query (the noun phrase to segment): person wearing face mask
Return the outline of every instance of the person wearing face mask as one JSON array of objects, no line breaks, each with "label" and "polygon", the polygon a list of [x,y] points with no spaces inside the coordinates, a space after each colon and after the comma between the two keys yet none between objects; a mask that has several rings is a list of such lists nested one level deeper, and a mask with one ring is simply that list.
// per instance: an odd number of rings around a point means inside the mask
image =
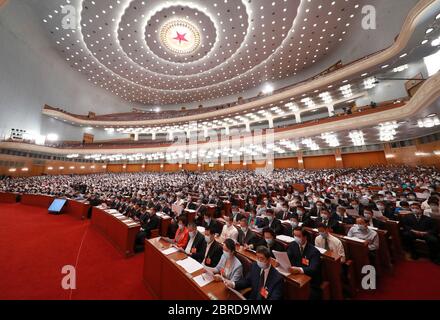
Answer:
[{"label": "person wearing face mask", "polygon": [[356,219],[356,224],[352,226],[349,230],[347,236],[357,238],[362,240],[367,241],[370,252],[375,252],[378,250],[379,246],[379,238],[377,232],[368,228],[367,222],[364,217],[360,217]]},{"label": "person wearing face mask", "polygon": [[362,216],[363,215],[364,207],[362,204],[361,205],[357,199],[352,199],[350,203],[351,203],[349,209],[355,210],[356,215]]},{"label": "person wearing face mask", "polygon": [[[397,217],[394,212],[395,210],[392,204],[390,203],[387,204],[385,201],[382,201],[380,200],[375,203],[375,209],[380,212],[381,212],[383,216],[391,220],[397,220]],[[402,201],[401,204],[401,206],[403,202],[403,206],[404,205],[408,203],[406,201]]]},{"label": "person wearing face mask", "polygon": [[363,217],[365,218],[367,225],[367,226],[374,227],[382,230],[386,230],[386,223],[374,217],[372,209],[368,208],[365,208],[364,210]]},{"label": "person wearing face mask", "polygon": [[283,234],[283,227],[281,221],[274,216],[274,213],[272,209],[268,209],[266,213],[266,217],[258,223],[258,227],[260,228],[264,228],[268,227],[272,229],[275,233],[276,235],[280,235]]},{"label": "person wearing face mask", "polygon": [[285,251],[284,246],[280,243],[276,241],[276,235],[273,230],[269,228],[265,228],[263,231],[263,239],[258,242],[259,243],[252,244],[248,246],[250,249],[254,249],[259,246],[264,246],[268,248],[272,257],[274,258],[273,251],[278,251],[282,252]]},{"label": "person wearing face mask", "polygon": [[302,223],[302,226],[307,227],[313,227],[314,223],[314,221],[310,218],[310,214],[306,212],[305,208],[302,206],[297,207],[295,218],[296,216],[298,223]]},{"label": "person wearing face mask", "polygon": [[189,256],[199,262],[202,262],[205,254],[207,244],[203,235],[199,232],[198,232],[196,224],[194,222],[190,222],[187,227],[188,231],[188,241],[185,247],[181,247],[180,250],[185,252]]},{"label": "person wearing face mask", "polygon": [[236,223],[240,221],[243,216],[240,212],[239,207],[238,209],[237,205],[233,205],[231,209],[232,213],[232,218],[234,223]]},{"label": "person wearing face mask", "polygon": [[246,203],[245,208],[244,208],[246,212],[254,212],[256,211],[256,207],[253,200],[249,200],[249,201],[250,202]]},{"label": "person wearing face mask", "polygon": [[425,209],[424,214],[432,218],[436,218],[439,219],[440,217],[439,201],[437,198],[431,197],[428,201],[428,203],[427,203],[429,207],[428,209]]},{"label": "person wearing face mask", "polygon": [[309,213],[310,215],[315,217],[319,217],[321,213],[321,211],[324,207],[324,205],[322,201],[318,200],[315,204],[314,207],[312,207]]},{"label": "person wearing face mask", "polygon": [[243,278],[243,267],[240,261],[236,256],[236,251],[235,242],[231,239],[226,239],[223,244],[223,253],[219,262],[214,268],[206,267],[205,268],[208,272],[214,274],[214,279],[217,281],[228,280],[234,282],[238,281]]},{"label": "person wearing face mask", "polygon": [[321,259],[319,250],[315,248],[315,246],[308,241],[308,236],[307,231],[299,227],[294,230],[293,234],[295,241],[289,244],[287,251],[288,256],[292,266],[290,272],[294,274],[305,274],[311,277],[311,294],[310,298],[313,300],[317,300],[321,298],[322,293],[320,288],[321,282]]},{"label": "person wearing face mask", "polygon": [[317,227],[319,234],[315,239],[315,246],[335,253],[341,257],[341,262],[344,263],[345,261],[345,252],[344,247],[341,241],[336,237],[331,234],[332,230],[330,227],[323,225],[325,224],[319,223]]},{"label": "person wearing face mask", "polygon": [[403,230],[402,235],[404,245],[410,252],[413,259],[418,259],[420,255],[416,250],[416,246],[415,244],[417,239],[421,239],[425,241],[429,249],[430,260],[437,264],[440,264],[440,249],[437,227],[433,219],[423,214],[423,211],[418,203],[412,203],[411,208],[412,214],[405,216],[402,221]]},{"label": "person wearing face mask", "polygon": [[255,233],[251,230],[250,229],[248,224],[248,220],[246,217],[242,217],[240,221],[240,228],[238,232],[238,243],[243,246],[255,244],[257,241],[258,243],[258,238]]},{"label": "person wearing face mask", "polygon": [[220,242],[222,242],[227,239],[231,239],[236,242],[237,242],[238,238],[238,231],[236,227],[234,226],[233,221],[232,215],[230,216],[224,216],[225,224],[220,235]]},{"label": "person wearing face mask", "polygon": [[271,266],[271,258],[269,250],[265,247],[259,246],[256,251],[256,261],[252,264],[250,269],[245,278],[235,282],[233,281],[225,281],[226,286],[240,290],[248,288],[252,288],[249,296],[249,300],[281,300],[283,297],[284,278],[276,269]]},{"label": "person wearing face mask", "polygon": [[333,229],[338,227],[339,224],[338,221],[335,216],[330,214],[330,213],[327,209],[323,208],[320,213],[320,215],[315,221],[315,226],[316,228],[316,224],[322,223],[327,226],[328,226]]},{"label": "person wearing face mask", "polygon": [[166,240],[170,242],[179,248],[185,248],[188,242],[189,237],[188,230],[186,226],[186,219],[183,215],[178,218],[177,228],[174,239],[164,238]]},{"label": "person wearing face mask", "polygon": [[206,266],[209,267],[214,267],[218,264],[223,253],[223,249],[221,244],[218,243],[215,239],[215,234],[212,229],[208,228],[205,228],[204,234],[205,236],[206,248],[202,263]]},{"label": "person wearing face mask", "polygon": [[206,228],[209,227],[213,230],[215,231],[215,233],[219,235],[221,233],[222,229],[221,225],[214,219],[211,216],[208,212],[206,212],[203,217],[203,220],[202,227]]}]

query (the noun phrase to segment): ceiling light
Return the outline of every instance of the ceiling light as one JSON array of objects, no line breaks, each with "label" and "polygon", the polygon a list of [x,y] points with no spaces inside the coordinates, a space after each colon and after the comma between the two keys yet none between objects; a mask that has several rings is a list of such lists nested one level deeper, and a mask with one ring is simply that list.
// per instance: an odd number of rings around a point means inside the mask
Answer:
[{"label": "ceiling light", "polygon": [[380,141],[392,141],[397,133],[396,130],[399,126],[396,121],[392,121],[394,122],[388,122],[379,124],[379,136]]},{"label": "ceiling light", "polygon": [[372,78],[365,79],[364,82],[365,89],[371,89],[375,87],[377,83],[377,79],[374,77],[370,77]]},{"label": "ceiling light", "polygon": [[393,69],[393,72],[396,73],[401,72],[407,69],[408,69],[408,65],[406,64],[401,66],[400,66]]},{"label": "ceiling light", "polygon": [[356,131],[352,131],[349,133],[349,137],[350,137],[352,141],[354,146],[361,146],[365,145],[364,136],[363,132],[360,130],[354,130]]}]

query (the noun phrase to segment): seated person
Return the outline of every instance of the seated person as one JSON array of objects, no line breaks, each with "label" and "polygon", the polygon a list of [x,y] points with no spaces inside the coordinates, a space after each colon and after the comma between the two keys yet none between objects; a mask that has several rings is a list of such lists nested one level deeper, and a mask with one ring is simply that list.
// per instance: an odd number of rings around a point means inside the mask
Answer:
[{"label": "seated person", "polygon": [[203,219],[202,227],[206,228],[209,227],[216,233],[214,234],[220,235],[222,230],[221,227],[221,225],[214,219],[212,217],[208,212],[205,212]]},{"label": "seated person", "polygon": [[433,219],[423,214],[420,204],[414,202],[411,206],[412,214],[405,216],[402,221],[403,230],[402,235],[404,244],[410,252],[413,259],[417,259],[419,256],[415,248],[415,243],[417,239],[424,239],[429,249],[430,258],[435,264],[440,264],[439,243],[437,228]]},{"label": "seated person", "polygon": [[254,244],[258,242],[258,238],[256,234],[251,230],[250,229],[248,224],[248,220],[245,216],[240,219],[240,228],[238,232],[238,238],[237,240],[240,245],[247,245]]},{"label": "seated person", "polygon": [[263,239],[265,240],[261,240],[257,243],[252,244],[248,246],[247,247],[247,248],[252,249],[259,246],[264,246],[268,248],[271,256],[274,257],[273,250],[282,252],[286,250],[285,249],[283,245],[276,241],[276,236],[273,230],[269,228],[265,228],[263,231]]},{"label": "seated person", "polygon": [[[340,221],[345,224],[351,224],[349,225],[355,224],[355,218],[351,216],[349,216],[346,212],[346,208],[342,206],[338,206],[336,210],[336,216],[334,217]],[[336,232],[335,229],[334,231]]]},{"label": "seated person", "polygon": [[199,232],[198,232],[196,224],[194,222],[190,222],[187,227],[188,231],[188,236],[189,236],[187,244],[184,248],[180,248],[180,250],[185,252],[189,256],[201,263],[204,257],[207,244],[203,235]]},{"label": "seated person", "polygon": [[386,230],[386,223],[383,221],[379,219],[374,217],[372,209],[368,208],[370,207],[365,207],[364,210],[363,215],[367,223],[367,226],[369,226],[377,228],[382,230]]},{"label": "seated person", "polygon": [[351,204],[349,208],[350,209],[354,210],[356,215],[361,216],[362,216],[364,208],[364,205],[360,204],[358,200],[356,199],[351,199]]},{"label": "seated person", "polygon": [[254,228],[257,227],[258,222],[260,219],[256,217],[256,213],[254,212],[250,212],[248,219],[247,217],[248,225],[250,228]]},{"label": "seated person", "polygon": [[236,205],[232,205],[231,209],[232,213],[232,219],[234,223],[238,223],[244,215],[241,212],[240,214],[240,210]]},{"label": "seated person", "polygon": [[218,264],[213,268],[205,266],[205,269],[210,273],[214,274],[214,279],[217,281],[227,280],[235,282],[240,280],[243,276],[243,267],[240,261],[236,256],[236,249],[235,242],[231,239],[226,239],[223,244],[223,254]]},{"label": "seated person", "polygon": [[370,251],[376,251],[379,247],[379,238],[377,232],[368,228],[367,222],[364,217],[360,217],[356,219],[356,224],[351,227],[347,235],[350,237],[354,237],[368,242],[368,247]]},{"label": "seated person", "polygon": [[225,224],[220,235],[220,242],[224,242],[227,238],[234,240],[236,243],[238,240],[238,232],[237,228],[233,225],[233,219],[232,215],[228,216],[224,216]]},{"label": "seated person", "polygon": [[[376,210],[380,212],[385,217],[391,220],[397,220],[397,215],[396,217],[394,206],[389,203],[382,200],[380,200],[375,203]],[[401,201],[400,204],[401,205],[401,209],[399,210],[405,210],[405,206],[408,205],[408,209],[409,211],[409,206],[408,202],[404,201]]]},{"label": "seated person", "polygon": [[323,249],[331,251],[335,253],[341,257],[341,262],[344,263],[345,261],[345,252],[344,247],[341,241],[336,237],[331,234],[332,231],[330,227],[320,223],[317,227],[319,234],[315,239],[315,246]]},{"label": "seated person", "polygon": [[283,229],[281,221],[279,219],[275,218],[274,213],[272,209],[268,209],[266,212],[266,216],[263,220],[258,223],[258,227],[260,228],[264,228],[268,227],[272,229],[275,233],[276,235],[280,235],[283,234]]},{"label": "seated person", "polygon": [[319,250],[314,247],[313,244],[309,243],[305,229],[297,227],[294,231],[294,235],[295,241],[289,244],[287,251],[288,256],[292,266],[290,272],[294,274],[305,274],[311,277],[311,299],[316,300],[321,298],[321,259]]},{"label": "seated person", "polygon": [[308,213],[306,213],[306,209],[302,206],[298,206],[296,210],[296,214],[299,225],[301,223],[303,224],[300,226],[307,227],[313,227],[314,221],[310,218],[310,214]]},{"label": "seated person", "polygon": [[283,277],[271,264],[271,258],[269,250],[265,247],[258,247],[256,253],[257,261],[252,264],[251,269],[248,273],[245,278],[235,282],[231,281],[225,281],[225,285],[240,290],[248,288],[252,289],[248,299],[253,300],[281,300],[283,297],[283,289],[284,281]]},{"label": "seated person", "polygon": [[177,225],[178,227],[176,231],[175,236],[173,239],[167,238],[163,239],[171,243],[179,248],[186,248],[188,241],[189,238],[188,229],[186,226],[186,217],[184,216],[179,216]]},{"label": "seated person", "polygon": [[432,218],[440,218],[439,201],[438,199],[434,197],[430,197],[427,202],[427,207],[424,211],[424,215],[428,216]]},{"label": "seated person", "polygon": [[215,240],[215,236],[214,232],[211,228],[207,227],[204,232],[205,234],[205,241],[207,244],[205,252],[203,261],[202,262],[205,266],[212,267],[216,267],[219,262],[222,256],[223,252],[223,250],[222,245]]},{"label": "seated person", "polygon": [[152,207],[145,215],[141,217],[141,227],[140,232],[136,235],[135,244],[135,252],[139,252],[143,251],[145,242],[146,237],[147,239],[151,237],[151,230],[158,229],[160,225],[160,220],[158,216],[156,215],[156,211],[154,207]]},{"label": "seated person", "polygon": [[315,220],[315,226],[320,223],[325,224],[323,225],[328,226],[332,229],[335,229],[339,227],[339,223],[336,217],[335,216],[331,216],[330,212],[325,208],[322,208],[320,212],[321,212],[319,217]]}]

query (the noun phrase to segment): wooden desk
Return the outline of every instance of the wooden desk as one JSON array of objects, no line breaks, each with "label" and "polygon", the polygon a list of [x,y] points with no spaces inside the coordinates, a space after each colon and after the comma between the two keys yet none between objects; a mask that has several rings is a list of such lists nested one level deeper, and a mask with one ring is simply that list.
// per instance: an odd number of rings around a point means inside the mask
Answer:
[{"label": "wooden desk", "polygon": [[[309,276],[302,274],[292,274],[288,276],[283,276],[285,280],[284,289],[284,299],[289,300],[308,300],[310,297],[310,282],[311,278]],[[237,251],[237,254],[241,255],[247,258],[252,261],[256,261],[256,254],[253,252],[240,247]],[[272,258],[271,261],[272,265],[275,266],[275,259]]]},{"label": "wooden desk", "polygon": [[89,203],[87,202],[83,202],[69,199],[63,209],[63,212],[72,216],[78,219],[79,219],[83,220],[87,218],[90,207]]},{"label": "wooden desk", "polygon": [[172,300],[208,300],[212,299],[225,300],[237,300],[237,297],[221,282],[212,282],[201,288],[192,278],[203,273],[203,269],[197,271],[189,275],[181,266],[176,264],[176,261],[184,259],[188,256],[182,252],[177,252],[170,255],[164,255],[161,251],[168,248],[170,244],[160,238],[150,239],[145,241],[144,264],[143,280],[145,285],[153,295],[155,299]]},{"label": "wooden desk", "polygon": [[21,197],[21,203],[27,205],[43,207],[49,208],[50,204],[54,201],[54,197],[46,195],[38,194],[23,194]]},{"label": "wooden desk", "polygon": [[98,229],[126,258],[134,254],[135,237],[140,230],[140,224],[129,218],[125,217],[122,220],[107,212],[97,207],[92,207],[92,216],[91,221],[92,225]]},{"label": "wooden desk", "polygon": [[0,202],[5,203],[15,203],[17,202],[17,198],[18,194],[14,193],[2,192],[0,192]]},{"label": "wooden desk", "polygon": [[172,220],[172,218],[167,215],[159,216],[158,214],[160,221],[160,227],[159,229],[160,235],[166,237],[168,233],[168,229],[170,224]]}]

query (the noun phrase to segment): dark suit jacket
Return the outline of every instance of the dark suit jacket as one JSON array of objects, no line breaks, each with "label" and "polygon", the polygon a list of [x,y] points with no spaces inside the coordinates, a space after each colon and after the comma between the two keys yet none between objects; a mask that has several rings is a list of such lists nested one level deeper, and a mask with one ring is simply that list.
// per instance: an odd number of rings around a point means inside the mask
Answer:
[{"label": "dark suit jacket", "polygon": [[143,225],[142,223],[142,227],[145,231],[147,238],[149,238],[151,234],[151,230],[158,229],[160,225],[160,220],[158,216],[156,215],[152,215],[154,216],[147,217],[147,219],[145,219]]},{"label": "dark suit jacket", "polygon": [[[299,267],[303,268],[305,274],[312,278],[311,283],[315,288],[319,288],[321,283],[321,267],[320,269],[321,261],[320,252],[311,244],[308,241],[301,256],[301,254],[299,246],[296,242],[292,242],[287,249],[287,253],[292,266]],[[304,258],[308,260],[308,264],[302,263],[305,262],[303,259]]]},{"label": "dark suit jacket", "polygon": [[280,243],[276,241],[274,241],[273,245],[270,247],[268,246],[266,241],[265,240],[260,238],[260,240],[254,244],[254,249],[255,249],[260,246],[268,247],[271,255],[271,257],[275,258],[273,251],[285,252],[286,251],[284,246]]},{"label": "dark suit jacket", "polygon": [[[220,235],[222,231],[222,227],[215,219],[211,219],[209,226],[214,232]],[[207,228],[208,226],[204,220],[203,219],[202,227]]]},{"label": "dark suit jacket", "polygon": [[280,220],[288,220],[295,215],[291,212],[287,212],[281,211],[276,213],[276,218]]},{"label": "dark suit jacket", "polygon": [[207,245],[207,244],[203,235],[199,232],[197,232],[195,238],[191,247],[191,253],[194,249],[196,252],[191,254],[191,257],[201,263],[202,262],[204,258]]},{"label": "dark suit jacket", "polygon": [[[223,249],[221,245],[216,241],[214,240],[209,249],[206,255],[206,257],[204,261],[205,265],[209,267],[216,267],[219,262],[221,258],[223,253]],[[206,243],[206,247],[207,249],[207,245]]]},{"label": "dark suit jacket", "polygon": [[263,228],[270,227],[275,233],[276,235],[280,235],[283,234],[283,229],[281,221],[278,219],[274,218],[272,222],[269,227],[269,224],[269,220],[266,218],[264,218],[258,225],[259,228]]},{"label": "dark suit jacket", "polygon": [[[249,298],[251,300],[265,300],[260,294],[259,290],[260,276],[262,270],[255,261],[251,266],[251,268],[246,277],[236,282],[235,283],[235,289],[240,290],[251,287],[252,289]],[[283,289],[284,281],[283,277],[277,270],[270,266],[270,270],[265,283],[265,287],[268,292],[267,300],[281,300],[283,296]]]},{"label": "dark suit jacket", "polygon": [[257,235],[251,230],[249,228],[245,236],[244,232],[240,229],[239,228],[238,235],[238,243],[241,245],[248,244],[254,244],[258,242],[259,240]]},{"label": "dark suit jacket", "polygon": [[437,236],[437,228],[434,220],[428,216],[422,215],[419,220],[418,220],[414,214],[410,214],[404,218],[402,222],[403,228],[403,235],[408,236],[412,233],[409,231],[413,229],[417,231],[428,232],[430,235]]}]

